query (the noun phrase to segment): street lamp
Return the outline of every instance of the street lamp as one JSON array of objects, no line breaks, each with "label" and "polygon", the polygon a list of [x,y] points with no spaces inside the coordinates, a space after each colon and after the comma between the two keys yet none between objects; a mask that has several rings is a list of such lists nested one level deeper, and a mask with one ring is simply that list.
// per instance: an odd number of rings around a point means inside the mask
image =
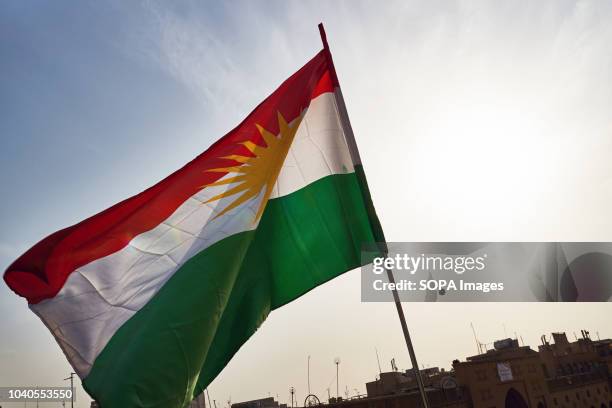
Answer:
[{"label": "street lamp", "polygon": [[337,393],[336,397],[338,400],[339,396],[339,370],[340,358],[338,357],[337,356],[334,360],[335,365],[336,363],[337,379]]}]

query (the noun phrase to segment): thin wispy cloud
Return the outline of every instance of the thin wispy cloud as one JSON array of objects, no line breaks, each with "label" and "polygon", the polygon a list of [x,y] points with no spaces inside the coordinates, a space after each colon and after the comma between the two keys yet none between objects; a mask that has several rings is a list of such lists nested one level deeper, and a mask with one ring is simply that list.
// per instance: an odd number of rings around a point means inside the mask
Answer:
[{"label": "thin wispy cloud", "polygon": [[[298,59],[294,51],[301,46],[290,45],[282,24],[249,2],[241,4],[241,14],[236,14],[234,9],[222,4],[215,6],[193,2],[184,3],[182,8],[173,8],[162,2],[146,1],[139,6],[141,25],[137,31],[129,34],[124,49],[126,53],[142,58],[145,64],[155,64],[177,81],[181,83],[206,105],[209,114],[225,115],[229,112],[236,111],[244,114],[277,86],[282,78],[297,68],[296,61],[303,61],[303,53]],[[219,35],[220,31],[227,32],[227,36]],[[314,26],[313,36],[317,34]]]}]

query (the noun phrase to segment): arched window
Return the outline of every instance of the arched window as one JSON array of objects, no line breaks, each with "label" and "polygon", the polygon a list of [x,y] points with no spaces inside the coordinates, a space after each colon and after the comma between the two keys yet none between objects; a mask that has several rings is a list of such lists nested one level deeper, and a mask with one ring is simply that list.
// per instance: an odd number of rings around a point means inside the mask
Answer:
[{"label": "arched window", "polygon": [[520,393],[513,388],[512,388],[506,393],[505,404],[505,408],[528,408],[528,405],[525,400]]}]

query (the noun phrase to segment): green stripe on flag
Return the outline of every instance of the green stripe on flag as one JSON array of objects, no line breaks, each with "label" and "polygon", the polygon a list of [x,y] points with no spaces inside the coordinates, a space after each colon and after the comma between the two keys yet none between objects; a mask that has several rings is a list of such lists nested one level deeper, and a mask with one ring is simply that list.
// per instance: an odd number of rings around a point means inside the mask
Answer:
[{"label": "green stripe on flag", "polygon": [[189,260],[175,273],[153,298],[118,330],[97,358],[83,385],[92,396],[101,396],[101,408],[159,407],[164,408],[185,406],[213,380],[241,346],[256,330],[271,311],[293,300],[319,285],[345,272],[361,265],[361,244],[375,242],[357,176],[351,173],[325,177],[289,195],[269,201],[257,230],[233,235],[211,246]]}]

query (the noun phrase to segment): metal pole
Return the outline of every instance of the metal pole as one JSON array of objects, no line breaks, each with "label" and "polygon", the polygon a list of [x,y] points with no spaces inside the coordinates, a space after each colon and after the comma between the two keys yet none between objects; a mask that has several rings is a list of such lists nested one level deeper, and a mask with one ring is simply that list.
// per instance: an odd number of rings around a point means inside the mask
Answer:
[{"label": "metal pole", "polygon": [[[410,336],[402,307],[398,293],[395,289],[392,290],[397,311],[400,321],[405,341],[407,346],[415,376],[424,408],[429,408],[429,405],[425,390],[424,385]],[[395,281],[391,270],[387,269],[387,275],[390,283],[394,285]]]},{"label": "metal pole", "polygon": [[[355,165],[361,164],[356,142],[344,100],[328,43],[324,28],[322,22],[318,26],[323,45],[329,64],[330,72],[335,89],[334,93],[342,127],[344,132],[354,166]],[[423,382],[414,350],[409,333],[398,293],[393,289],[393,296],[407,347],[417,382],[422,401],[423,408],[429,408],[428,400],[425,391]],[[382,230],[379,225],[372,225],[373,229],[379,229],[380,241],[384,241]],[[387,269],[387,275],[390,283],[395,283],[392,271]],[[366,191],[362,191],[366,199],[369,200],[369,193]],[[367,189],[367,187],[362,187],[362,189]]]},{"label": "metal pole", "polygon": [[338,399],[339,395],[339,366],[340,360],[337,356],[334,361],[334,362],[336,365],[337,371],[336,375],[337,379],[337,390],[336,399]]},{"label": "metal pole", "polygon": [[207,387],[205,390],[208,401],[208,406],[209,408],[213,408],[213,406],[212,406],[210,401],[210,397]]},{"label": "metal pole", "polygon": [[308,355],[308,368],[307,372],[308,382],[308,393],[310,396],[310,373],[310,355]]}]

